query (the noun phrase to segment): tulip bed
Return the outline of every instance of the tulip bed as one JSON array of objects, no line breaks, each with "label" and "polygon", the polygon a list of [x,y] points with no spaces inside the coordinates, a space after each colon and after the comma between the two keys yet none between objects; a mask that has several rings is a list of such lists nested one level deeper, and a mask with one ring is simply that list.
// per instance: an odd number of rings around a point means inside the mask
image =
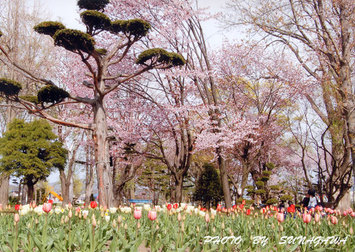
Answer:
[{"label": "tulip bed", "polygon": [[101,208],[74,208],[70,206],[64,208],[58,207],[39,206],[34,209],[27,205],[22,207],[17,211],[13,209],[0,212],[0,251],[4,252],[11,251],[147,251],[148,247],[152,251],[299,251],[320,250],[355,251],[355,238],[353,234],[355,223],[350,210],[344,215],[336,211],[329,213],[319,212],[320,219],[316,221],[314,217],[317,212],[313,212],[309,223],[300,213],[287,213],[281,219],[277,209],[250,210],[238,208],[227,212],[213,210],[207,211],[184,205],[175,208],[155,207],[156,219],[148,204],[141,208],[125,207],[105,209]]}]

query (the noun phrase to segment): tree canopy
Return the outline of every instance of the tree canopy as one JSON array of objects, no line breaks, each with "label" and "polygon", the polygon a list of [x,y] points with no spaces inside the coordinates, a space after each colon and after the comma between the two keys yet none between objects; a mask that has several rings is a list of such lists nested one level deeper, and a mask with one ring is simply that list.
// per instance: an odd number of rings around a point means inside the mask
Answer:
[{"label": "tree canopy", "polygon": [[203,166],[204,169],[200,177],[197,182],[196,187],[196,189],[194,195],[194,200],[201,201],[208,207],[210,207],[211,202],[215,204],[219,201],[223,199],[223,194],[222,187],[221,185],[219,176],[215,168],[211,164],[207,163],[206,162]]},{"label": "tree canopy", "polygon": [[0,162],[0,171],[23,178],[24,182],[29,188],[29,199],[32,199],[33,186],[40,180],[46,179],[49,175],[53,168],[65,169],[64,168],[66,161],[67,150],[62,147],[62,143],[56,140],[57,136],[52,131],[50,124],[44,120],[35,120],[31,122],[25,122],[24,120],[16,119],[10,123],[8,129],[0,140],[0,153],[1,157]]}]

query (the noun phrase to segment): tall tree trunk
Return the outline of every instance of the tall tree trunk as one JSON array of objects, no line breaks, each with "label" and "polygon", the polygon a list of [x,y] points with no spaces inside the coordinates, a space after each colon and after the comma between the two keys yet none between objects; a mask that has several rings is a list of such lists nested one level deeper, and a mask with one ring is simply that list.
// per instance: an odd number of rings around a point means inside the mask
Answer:
[{"label": "tall tree trunk", "polygon": [[26,183],[27,187],[27,191],[28,189],[27,194],[28,195],[27,202],[28,204],[32,202],[34,199],[34,183],[33,183],[30,181],[29,181]]},{"label": "tall tree trunk", "polygon": [[180,203],[182,202],[183,186],[183,176],[176,175],[175,178],[175,201],[173,202]]},{"label": "tall tree trunk", "polygon": [[219,165],[221,183],[223,191],[226,208],[229,209],[232,207],[231,199],[230,184],[229,186],[228,175],[226,169],[225,160],[223,156],[222,158],[221,149],[219,148],[217,148],[218,162],[218,167]]},{"label": "tall tree trunk", "polygon": [[107,125],[105,107],[104,109],[103,101],[99,99],[96,103],[94,107],[94,115],[95,127],[93,135],[95,146],[95,155],[96,165],[97,181],[99,202],[100,206],[110,207],[112,203],[113,199],[112,190],[112,183],[110,167],[109,162],[109,150],[107,138]]},{"label": "tall tree trunk", "polygon": [[91,197],[94,181],[94,169],[91,158],[92,150],[89,145],[87,145],[86,152],[86,168],[85,187],[85,206],[88,206],[90,202],[90,195]]},{"label": "tall tree trunk", "polygon": [[72,199],[70,196],[70,191],[72,183],[73,174],[74,170],[76,155],[77,151],[79,147],[79,144],[78,144],[74,146],[74,147],[71,154],[70,160],[67,167],[67,174],[65,174],[65,170],[60,170],[60,171],[61,190],[63,199],[62,205],[64,206],[68,204]]},{"label": "tall tree trunk", "polygon": [[60,174],[61,188],[61,195],[63,199],[62,204],[63,207],[69,203],[70,202],[69,197],[69,190],[71,182],[71,180],[66,177],[64,170],[60,170]]},{"label": "tall tree trunk", "polygon": [[[1,205],[6,206],[8,202],[9,186],[9,182],[10,176],[5,174],[0,174],[0,204],[3,204]],[[15,117],[15,113],[13,108],[11,104],[11,101],[7,101],[7,103],[9,106],[7,108],[6,116],[7,124],[9,124]]]},{"label": "tall tree trunk", "polygon": [[8,201],[9,185],[9,176],[8,176],[4,174],[0,174],[0,203],[3,207],[3,208],[7,205]]}]

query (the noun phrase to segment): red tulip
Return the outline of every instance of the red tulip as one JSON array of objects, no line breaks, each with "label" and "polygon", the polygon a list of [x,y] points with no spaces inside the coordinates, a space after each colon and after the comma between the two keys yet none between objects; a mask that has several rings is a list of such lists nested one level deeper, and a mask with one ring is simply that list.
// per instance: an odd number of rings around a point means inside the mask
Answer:
[{"label": "red tulip", "polygon": [[217,208],[216,209],[217,211],[221,211],[222,208],[220,204],[217,204]]},{"label": "red tulip", "polygon": [[20,205],[18,204],[15,205],[15,210],[18,211],[20,210]]},{"label": "red tulip", "polygon": [[240,204],[242,205],[239,205],[239,207],[242,211],[244,207],[244,204]]},{"label": "red tulip", "polygon": [[174,209],[177,209],[179,207],[178,203],[175,203],[173,206]]},{"label": "red tulip", "polygon": [[295,212],[295,208],[293,206],[292,208],[292,204],[291,206],[287,208],[287,212],[290,213],[294,213]]},{"label": "red tulip", "polygon": [[153,221],[157,218],[157,212],[154,210],[150,210],[148,213],[148,218]]},{"label": "red tulip", "polygon": [[52,208],[52,204],[48,203],[44,203],[42,208],[44,212],[49,213],[50,212]]},{"label": "red tulip", "polygon": [[137,207],[134,211],[134,215],[133,213],[135,219],[137,219],[137,220],[141,218],[142,214],[142,210],[141,209],[137,209]]},{"label": "red tulip", "polygon": [[303,222],[305,223],[309,223],[310,222],[312,217],[311,216],[310,214],[306,213],[304,213],[303,216]]},{"label": "red tulip", "polygon": [[245,205],[246,201],[244,199],[242,202],[242,205]]},{"label": "red tulip", "polygon": [[233,205],[233,209],[236,209],[237,207],[237,205]]},{"label": "red tulip", "polygon": [[251,210],[249,209],[247,209],[246,212],[247,215],[250,215],[251,214]]},{"label": "red tulip", "polygon": [[172,208],[172,204],[168,203],[170,204],[167,204],[167,209],[170,211]]},{"label": "red tulip", "polygon": [[94,209],[95,208],[97,207],[97,202],[95,201],[91,201],[90,203],[90,207]]},{"label": "red tulip", "polygon": [[355,217],[355,212],[352,212],[350,215],[351,217]]},{"label": "red tulip", "polygon": [[278,222],[282,223],[284,220],[284,214],[282,213],[277,213],[276,218],[278,221]]},{"label": "red tulip", "polygon": [[53,204],[53,200],[51,198],[50,200],[49,198],[48,203]]}]

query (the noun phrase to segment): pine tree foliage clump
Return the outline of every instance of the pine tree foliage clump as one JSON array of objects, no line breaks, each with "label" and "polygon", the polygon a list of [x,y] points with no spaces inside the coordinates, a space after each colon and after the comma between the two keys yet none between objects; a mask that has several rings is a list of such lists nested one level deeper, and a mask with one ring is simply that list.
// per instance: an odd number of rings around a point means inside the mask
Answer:
[{"label": "pine tree foliage clump", "polygon": [[102,13],[94,10],[89,10],[82,12],[80,15],[83,22],[86,26],[94,29],[95,30],[105,30],[110,28],[111,26],[111,21],[109,17]]},{"label": "pine tree foliage clump", "polygon": [[203,165],[203,171],[197,182],[196,187],[195,194],[194,192],[193,198],[195,201],[199,201],[203,202],[205,206],[210,207],[211,205],[210,204],[216,205],[217,203],[223,199],[223,194],[222,187],[221,185],[219,176],[215,168],[211,164],[207,163]]},{"label": "pine tree foliage clump", "polygon": [[0,95],[9,96],[13,96],[18,95],[22,88],[22,86],[20,83],[13,80],[8,79],[4,78],[0,78]]},{"label": "pine tree foliage clump", "polygon": [[54,104],[59,103],[65,99],[65,98],[69,97],[69,93],[62,89],[52,85],[47,85],[40,90],[39,91],[37,97],[37,102],[42,104],[43,105],[45,103],[49,103]]},{"label": "pine tree foliage clump", "polygon": [[186,62],[184,58],[179,54],[171,52],[167,52],[166,50],[159,48],[152,48],[154,49],[149,49],[142,52],[138,57],[136,61],[137,64],[140,64],[147,65],[148,60],[152,63],[163,63],[167,65],[176,66],[180,66],[185,64]]},{"label": "pine tree foliage clump", "polygon": [[78,3],[77,3],[80,9],[97,10],[103,10],[105,7],[109,2],[109,0],[78,0]]},{"label": "pine tree foliage clump", "polygon": [[52,37],[53,37],[56,32],[60,30],[65,29],[65,27],[62,23],[53,21],[44,21],[46,22],[42,22],[35,26],[34,29],[37,33],[48,35]]},{"label": "pine tree foliage clump", "polygon": [[53,37],[54,41],[55,41],[55,45],[63,47],[68,50],[74,52],[78,51],[82,51],[88,53],[90,53],[94,51],[95,47],[95,41],[92,36],[88,34],[78,30],[72,29],[64,29],[57,31]]}]

